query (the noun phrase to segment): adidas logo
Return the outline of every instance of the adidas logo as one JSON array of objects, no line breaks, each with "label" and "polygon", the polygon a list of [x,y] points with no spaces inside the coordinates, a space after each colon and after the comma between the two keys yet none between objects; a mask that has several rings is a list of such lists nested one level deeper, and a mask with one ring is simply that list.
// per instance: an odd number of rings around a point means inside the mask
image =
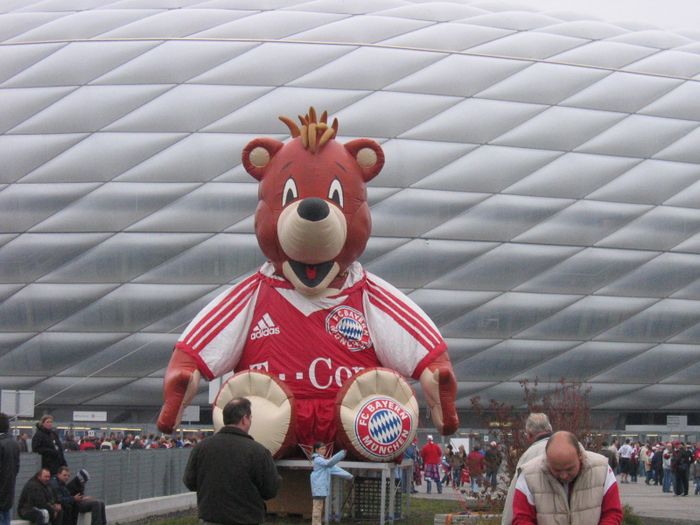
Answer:
[{"label": "adidas logo", "polygon": [[280,329],[275,324],[268,313],[265,313],[259,321],[253,330],[250,337],[251,341],[272,335],[280,334]]}]

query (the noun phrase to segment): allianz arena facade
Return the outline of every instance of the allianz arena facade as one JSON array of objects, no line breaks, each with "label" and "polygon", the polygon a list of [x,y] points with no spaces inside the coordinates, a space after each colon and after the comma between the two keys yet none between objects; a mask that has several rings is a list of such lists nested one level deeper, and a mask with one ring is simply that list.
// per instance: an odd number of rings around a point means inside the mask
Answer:
[{"label": "allianz arena facade", "polygon": [[[310,105],[339,118],[341,142],[363,135],[381,142],[387,160],[383,172],[369,185],[374,234],[361,261],[371,270],[406,292],[432,316],[446,338],[459,383],[458,406],[467,411],[472,395],[520,405],[522,379],[538,379],[543,389],[563,378],[590,385],[592,409],[617,416],[620,424],[681,413],[700,423],[700,32],[669,32],[647,27],[609,24],[564,11],[533,12],[493,2],[230,0],[44,0],[11,0],[0,5],[0,383],[3,389],[35,390],[38,414],[48,410],[69,421],[71,410],[107,410],[110,420],[153,420],[160,405],[163,373],[176,338],[199,309],[226,287],[254,271],[264,260],[252,231],[258,184],[240,166],[240,149],[255,136],[289,137],[277,116],[304,114]],[[209,404],[205,384],[193,403]]]}]

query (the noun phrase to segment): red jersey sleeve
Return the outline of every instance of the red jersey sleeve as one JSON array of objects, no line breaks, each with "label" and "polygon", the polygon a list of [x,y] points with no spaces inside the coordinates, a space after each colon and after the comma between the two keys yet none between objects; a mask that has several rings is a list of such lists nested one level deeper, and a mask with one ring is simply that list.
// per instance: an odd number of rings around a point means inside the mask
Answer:
[{"label": "red jersey sleeve", "polygon": [[601,506],[601,516],[598,525],[621,525],[623,518],[623,514],[621,502],[619,494],[619,488],[614,474],[609,467],[605,485],[605,494]]},{"label": "red jersey sleeve", "polygon": [[511,525],[537,525],[537,513],[533,498],[524,476],[519,476],[516,483],[512,511],[513,516]]}]

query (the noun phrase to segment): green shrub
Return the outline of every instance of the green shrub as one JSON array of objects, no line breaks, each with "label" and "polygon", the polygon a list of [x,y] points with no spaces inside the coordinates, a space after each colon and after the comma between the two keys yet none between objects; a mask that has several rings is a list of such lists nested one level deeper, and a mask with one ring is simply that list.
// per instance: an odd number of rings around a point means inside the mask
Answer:
[{"label": "green shrub", "polygon": [[642,521],[638,516],[634,514],[633,509],[628,505],[623,506],[623,518],[622,525],[642,525]]}]

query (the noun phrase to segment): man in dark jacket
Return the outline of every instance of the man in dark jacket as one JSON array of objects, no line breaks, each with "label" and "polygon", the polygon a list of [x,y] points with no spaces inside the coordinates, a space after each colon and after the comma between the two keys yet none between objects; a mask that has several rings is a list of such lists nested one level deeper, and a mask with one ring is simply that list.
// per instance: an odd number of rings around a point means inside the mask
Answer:
[{"label": "man in dark jacket", "polygon": [[654,452],[652,456],[651,463],[654,479],[654,485],[661,485],[663,482],[663,447],[657,444],[655,448]]},{"label": "man in dark jacket", "polygon": [[671,464],[671,469],[675,478],[674,487],[675,494],[679,496],[687,496],[689,489],[689,470],[693,460],[693,454],[679,440],[673,442],[674,449]]},{"label": "man in dark jacket", "polygon": [[199,517],[203,522],[225,525],[244,524],[249,525],[263,523],[265,519],[266,507],[264,501],[275,496],[279,488],[280,478],[270,452],[248,434],[252,418],[250,401],[245,398],[235,398],[223,408],[223,421],[225,426],[216,434],[202,441],[192,450],[184,475],[183,482],[191,490],[197,492]]},{"label": "man in dark jacket", "polygon": [[20,458],[19,444],[12,438],[9,432],[9,417],[5,414],[0,412],[0,525],[10,525],[11,519],[11,509],[14,499],[16,477],[19,470]]},{"label": "man in dark jacket", "polygon": [[32,439],[32,450],[42,456],[42,468],[48,469],[51,475],[55,475],[59,467],[67,465],[63,452],[63,448],[57,433],[53,429],[54,418],[49,415],[44,415],[36,425],[37,429]]},{"label": "man in dark jacket", "polygon": [[498,479],[497,475],[502,461],[502,456],[495,441],[492,441],[485,453],[484,459],[486,474],[486,480],[488,486],[492,492],[498,489]]},{"label": "man in dark jacket", "polygon": [[48,469],[42,468],[31,478],[26,483],[21,493],[18,505],[18,513],[21,518],[30,521],[39,525],[61,525],[62,521],[62,517],[61,506],[53,490],[49,485],[50,475]]},{"label": "man in dark jacket", "polygon": [[106,515],[104,502],[89,496],[84,495],[84,488],[87,475],[87,471],[81,469],[77,476],[69,483],[70,473],[69,467],[59,467],[57,475],[51,478],[50,483],[61,505],[63,513],[63,525],[75,525],[80,513],[91,512],[91,525],[106,525]]},{"label": "man in dark jacket", "polygon": [[603,441],[600,449],[598,453],[606,457],[608,460],[609,465],[614,473],[616,470],[618,465],[618,461],[616,452],[612,451],[609,447],[607,442]]}]

